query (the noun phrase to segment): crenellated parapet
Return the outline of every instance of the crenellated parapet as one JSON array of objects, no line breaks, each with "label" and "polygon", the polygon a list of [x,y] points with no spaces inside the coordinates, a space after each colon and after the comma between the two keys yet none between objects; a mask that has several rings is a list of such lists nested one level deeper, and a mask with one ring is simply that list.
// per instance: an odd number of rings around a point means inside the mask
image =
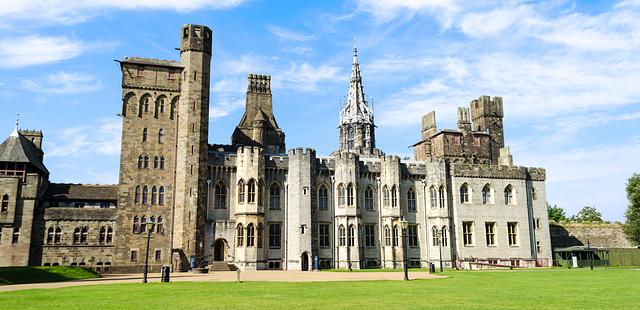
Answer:
[{"label": "crenellated parapet", "polygon": [[251,92],[260,93],[270,94],[271,92],[270,86],[271,86],[271,75],[266,75],[250,73],[248,75],[248,81],[247,92]]},{"label": "crenellated parapet", "polygon": [[545,174],[545,170],[541,168],[530,168],[519,166],[505,166],[491,165],[469,164],[461,164],[455,163],[451,165],[451,172],[452,176],[461,177],[483,178],[498,179],[527,179],[528,174],[533,180],[544,181],[546,177]]}]

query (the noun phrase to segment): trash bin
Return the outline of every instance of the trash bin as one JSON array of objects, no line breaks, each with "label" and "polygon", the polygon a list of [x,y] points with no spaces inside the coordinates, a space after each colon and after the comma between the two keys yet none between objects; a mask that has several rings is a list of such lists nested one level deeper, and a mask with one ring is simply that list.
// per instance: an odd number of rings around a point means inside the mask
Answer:
[{"label": "trash bin", "polygon": [[433,263],[429,263],[429,272],[431,273],[435,273],[435,265]]},{"label": "trash bin", "polygon": [[161,282],[170,282],[170,266],[162,266],[161,273]]}]

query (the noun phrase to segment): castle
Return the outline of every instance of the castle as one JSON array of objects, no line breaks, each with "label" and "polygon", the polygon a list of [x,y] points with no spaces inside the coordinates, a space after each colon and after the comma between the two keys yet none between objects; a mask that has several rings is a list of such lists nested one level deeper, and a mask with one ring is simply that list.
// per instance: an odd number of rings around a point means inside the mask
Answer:
[{"label": "castle", "polygon": [[[430,263],[441,263],[449,267],[474,264],[546,266],[552,265],[544,169],[515,166],[504,142],[502,98],[482,96],[458,110],[458,130],[438,130],[434,111],[423,116],[421,137],[414,146],[414,161],[385,154],[376,147],[374,113],[365,98],[356,49],[354,55],[347,99],[339,116],[339,149],[324,158],[309,148],[286,149],[285,134],[274,116],[270,75],[248,74],[245,111],[228,144],[209,144],[209,97],[213,31],[202,25],[184,25],[181,30],[180,61],[172,61],[133,57],[119,60],[122,76],[122,134],[119,185],[54,184],[48,181],[49,172],[43,163],[42,132],[15,129],[0,147],[0,266],[41,265],[80,265],[106,272],[140,272],[147,254],[152,271],[169,264],[177,272],[203,263],[218,271],[235,267],[246,270],[263,269],[310,270],[315,263],[320,268],[402,268],[404,254],[410,267],[425,267]],[[147,234],[152,237],[147,251]]]}]

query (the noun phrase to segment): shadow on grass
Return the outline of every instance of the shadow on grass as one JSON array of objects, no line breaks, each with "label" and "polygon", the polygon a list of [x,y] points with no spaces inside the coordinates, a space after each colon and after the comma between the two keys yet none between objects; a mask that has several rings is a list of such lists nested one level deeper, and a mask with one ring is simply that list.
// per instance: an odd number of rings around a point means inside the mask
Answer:
[{"label": "shadow on grass", "polygon": [[97,273],[81,267],[64,267],[60,266],[52,267],[39,267],[4,267],[0,268],[0,285],[22,284],[33,283],[56,282],[74,280],[96,278],[101,276]]}]

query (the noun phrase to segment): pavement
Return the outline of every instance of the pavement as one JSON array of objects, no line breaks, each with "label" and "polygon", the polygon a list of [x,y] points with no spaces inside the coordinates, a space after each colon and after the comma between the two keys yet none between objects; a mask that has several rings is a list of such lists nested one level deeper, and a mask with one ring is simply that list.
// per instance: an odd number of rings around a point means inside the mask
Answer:
[{"label": "pavement", "polygon": [[[403,280],[403,272],[315,272],[293,271],[268,271],[242,271],[240,274],[240,281],[269,281],[294,282],[350,281],[393,280]],[[47,289],[91,285],[102,285],[124,283],[142,283],[143,274],[109,274],[100,278],[70,281],[47,283],[39,283],[8,285],[0,286],[0,292],[13,291],[32,289]],[[237,281],[237,272],[233,271],[226,271],[224,272],[211,272],[207,274],[196,274],[187,272],[183,273],[172,273],[170,278],[171,282],[230,282]],[[446,278],[446,276],[437,275],[426,272],[409,272],[409,279],[429,279]],[[160,282],[160,274],[149,274],[148,282]]]}]

